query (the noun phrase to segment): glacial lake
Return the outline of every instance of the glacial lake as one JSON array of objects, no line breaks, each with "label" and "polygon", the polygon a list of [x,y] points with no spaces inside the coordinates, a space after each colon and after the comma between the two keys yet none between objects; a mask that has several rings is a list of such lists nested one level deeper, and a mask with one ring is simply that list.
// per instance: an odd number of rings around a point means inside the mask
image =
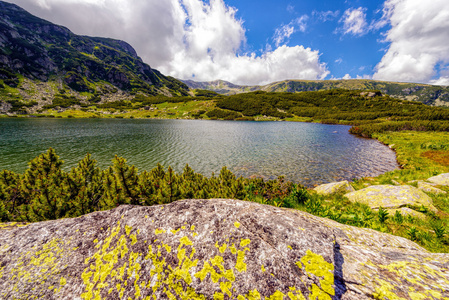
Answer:
[{"label": "glacial lake", "polygon": [[102,169],[110,166],[114,155],[121,156],[140,170],[151,170],[159,163],[166,167],[171,166],[179,173],[187,163],[197,172],[209,176],[213,173],[218,174],[222,167],[226,166],[238,176],[250,177],[259,176],[265,179],[274,179],[281,175],[292,181],[308,186],[342,180],[350,180],[367,176],[374,176],[398,168],[394,152],[377,141],[357,137],[348,133],[350,126],[287,122],[257,122],[178,120],[91,119],[20,119],[0,119],[0,170],[6,169],[22,173],[28,166],[29,161],[52,147],[64,161],[64,168],[68,170],[76,165],[87,153],[91,153]]}]

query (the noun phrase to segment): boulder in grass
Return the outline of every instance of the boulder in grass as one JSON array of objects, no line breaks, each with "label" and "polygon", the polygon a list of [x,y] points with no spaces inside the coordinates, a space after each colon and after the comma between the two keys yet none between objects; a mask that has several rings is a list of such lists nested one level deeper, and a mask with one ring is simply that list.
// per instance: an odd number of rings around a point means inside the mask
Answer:
[{"label": "boulder in grass", "polygon": [[322,195],[329,195],[341,193],[346,193],[355,191],[355,189],[350,185],[348,181],[343,181],[341,182],[334,182],[326,184],[321,185],[313,189],[319,194]]},{"label": "boulder in grass", "polygon": [[432,177],[426,180],[433,183],[434,183],[438,185],[445,186],[449,186],[449,173],[445,173],[437,176]]},{"label": "boulder in grass", "polygon": [[422,191],[414,187],[406,185],[399,186],[387,185],[377,185],[375,186],[371,186],[345,195],[350,201],[363,203],[369,206],[373,209],[378,209],[382,207],[386,209],[397,209],[408,206],[422,206],[435,213],[439,212],[435,207],[431,198]]},{"label": "boulder in grass", "polygon": [[82,217],[30,224],[0,224],[0,299],[236,299],[347,299],[447,299],[449,295],[449,255],[430,253],[409,240],[371,230],[348,226],[302,212],[236,200],[213,199],[209,200],[182,200],[163,206],[144,207],[122,206],[110,211],[96,212]]},{"label": "boulder in grass", "polygon": [[447,192],[435,187],[434,185],[436,185],[435,183],[431,183],[420,181],[418,183],[418,189],[419,189],[427,193],[436,194],[446,194]]}]

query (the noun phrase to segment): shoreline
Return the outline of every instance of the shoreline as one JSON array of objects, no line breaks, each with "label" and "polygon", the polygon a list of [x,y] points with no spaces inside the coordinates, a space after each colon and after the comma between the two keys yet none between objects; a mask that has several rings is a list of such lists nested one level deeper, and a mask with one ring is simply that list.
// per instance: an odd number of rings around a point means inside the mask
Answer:
[{"label": "shoreline", "polygon": [[[315,121],[303,120],[266,120],[262,119],[256,120],[221,120],[211,119],[175,118],[165,118],[161,117],[153,118],[125,118],[103,117],[94,118],[90,117],[74,117],[74,118],[59,116],[60,117],[55,116],[51,117],[47,116],[19,115],[15,117],[0,115],[0,119],[46,119],[50,120],[59,119],[105,119],[109,120],[113,119],[120,120],[178,120],[210,121],[222,121],[245,122],[291,122],[328,125],[336,126],[335,125],[352,127],[352,125],[344,124],[329,124],[321,123],[316,120]],[[376,178],[385,174],[386,173],[401,169],[404,167],[398,162],[397,152],[387,144],[384,143],[378,139],[373,137],[372,138],[359,136],[348,131],[348,133],[356,138],[371,140],[375,140],[385,146],[392,150],[395,156],[396,167],[395,168],[373,176],[353,177],[345,179],[343,178],[340,180],[347,180],[351,182],[362,180],[365,178]],[[287,180],[295,184],[301,184],[309,189],[313,189],[316,186],[327,183],[328,182],[315,182],[311,183],[306,181],[292,180]],[[273,180],[267,176],[259,175],[241,176],[250,180],[251,176],[263,178],[265,180]],[[334,180],[329,182],[335,182]]]}]

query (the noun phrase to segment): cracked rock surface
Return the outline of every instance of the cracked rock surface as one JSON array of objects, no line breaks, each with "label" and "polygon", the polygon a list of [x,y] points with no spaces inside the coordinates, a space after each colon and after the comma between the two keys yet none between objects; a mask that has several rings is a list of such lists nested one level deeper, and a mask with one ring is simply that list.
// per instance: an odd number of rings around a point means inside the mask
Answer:
[{"label": "cracked rock surface", "polygon": [[209,200],[182,200],[163,206],[142,207],[134,206],[121,206],[110,211],[96,212],[82,217],[30,224],[6,223],[0,225],[0,299],[244,299],[447,299],[449,295],[449,254],[431,254],[407,239],[368,230],[344,225],[299,211],[284,209],[239,200],[213,199]]}]

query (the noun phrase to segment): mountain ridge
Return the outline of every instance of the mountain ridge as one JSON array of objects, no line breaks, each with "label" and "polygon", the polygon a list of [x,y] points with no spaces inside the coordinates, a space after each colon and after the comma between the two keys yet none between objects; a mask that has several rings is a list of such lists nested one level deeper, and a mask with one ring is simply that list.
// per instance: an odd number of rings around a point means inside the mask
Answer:
[{"label": "mountain ridge", "polygon": [[197,82],[190,80],[182,80],[191,88],[209,90],[225,95],[230,95],[248,92],[258,91],[275,92],[294,92],[313,91],[337,89],[360,90],[378,90],[395,98],[403,100],[409,100],[421,102],[428,105],[437,106],[449,106],[449,87],[445,86],[439,86],[426,84],[393,82],[363,79],[351,79],[347,80],[289,80],[279,81],[264,85],[256,85],[252,86],[246,85],[239,85],[223,80],[218,80],[206,82]]}]

